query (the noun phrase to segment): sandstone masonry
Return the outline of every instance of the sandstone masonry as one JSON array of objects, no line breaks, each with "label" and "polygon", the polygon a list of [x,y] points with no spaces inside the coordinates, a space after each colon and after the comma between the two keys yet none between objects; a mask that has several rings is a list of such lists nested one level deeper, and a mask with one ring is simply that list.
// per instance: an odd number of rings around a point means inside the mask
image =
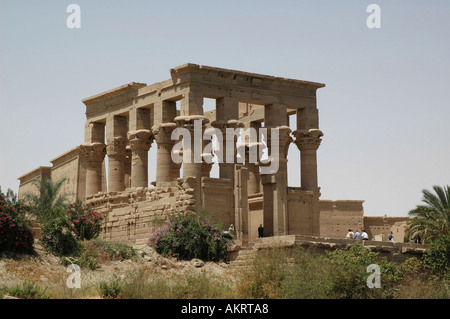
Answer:
[{"label": "sandstone masonry", "polygon": [[[293,235],[332,237],[343,238],[349,228],[366,228],[371,238],[385,239],[394,228],[399,236],[408,219],[367,218],[363,216],[363,201],[321,201],[317,167],[317,151],[321,143],[323,134],[319,127],[316,93],[325,84],[191,64],[186,64],[170,70],[170,79],[150,85],[133,82],[82,100],[86,107],[85,139],[82,144],[53,160],[51,167],[40,167],[20,177],[19,197],[25,193],[34,191],[31,185],[33,179],[46,177],[67,179],[64,191],[71,194],[72,200],[79,199],[105,215],[102,236],[106,240],[136,243],[145,243],[166,211],[181,210],[203,211],[226,227],[235,224],[235,237],[244,245],[257,238],[257,228],[262,223],[266,237]],[[172,159],[174,145],[180,140],[173,140],[171,133],[178,128],[183,128],[195,136],[195,122],[200,123],[201,134],[210,128],[217,128],[225,141],[227,129],[233,128],[276,129],[279,134],[277,146],[273,146],[266,135],[266,143],[270,154],[277,147],[277,156],[271,159],[279,166],[277,171],[261,174],[264,164],[260,156],[256,161],[238,161],[238,147],[246,160],[257,144],[245,139],[228,150],[225,144],[223,152],[234,151],[233,160],[219,163],[219,178],[210,178],[211,164],[208,160],[214,154],[202,153],[202,161],[185,161],[177,164]],[[287,152],[291,142],[296,145],[300,154],[300,176],[289,175],[287,167]],[[214,99],[216,110],[204,111],[204,99]],[[288,187],[288,181],[293,178],[300,180],[301,187]],[[290,115],[296,115],[296,128],[289,128]],[[149,170],[156,170],[156,181],[148,181]],[[150,148],[156,148],[156,158],[149,158]]]}]

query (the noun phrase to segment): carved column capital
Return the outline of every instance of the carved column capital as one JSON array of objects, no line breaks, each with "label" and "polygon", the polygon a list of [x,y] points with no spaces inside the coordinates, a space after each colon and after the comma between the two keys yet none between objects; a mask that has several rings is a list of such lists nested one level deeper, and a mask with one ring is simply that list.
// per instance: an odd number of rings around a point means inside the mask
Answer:
[{"label": "carved column capital", "polygon": [[147,151],[149,150],[154,139],[153,133],[149,130],[144,129],[140,130],[132,131],[128,132],[128,137],[130,145],[130,150],[131,148],[132,152],[137,151]]},{"label": "carved column capital", "polygon": [[175,142],[171,139],[171,137],[172,132],[176,127],[177,129],[177,124],[175,123],[170,122],[168,123],[163,123],[157,124],[152,127],[152,129],[156,143],[159,145],[160,144],[171,144]]},{"label": "carved column capital", "polygon": [[174,120],[178,127],[182,127],[185,128],[189,130],[193,130],[194,128],[195,121],[201,120],[202,124],[202,129],[204,129],[205,124],[209,123],[209,119],[202,115],[190,115],[188,116],[179,116],[174,119]]},{"label": "carved column capital", "polygon": [[126,156],[126,149],[127,139],[123,137],[114,137],[114,139],[107,144],[106,148],[106,152],[108,156]]},{"label": "carved column capital", "polygon": [[106,154],[106,145],[103,143],[95,142],[93,143],[85,143],[80,145],[81,156],[83,156],[87,162],[101,162],[103,161]]},{"label": "carved column capital", "polygon": [[238,128],[242,128],[245,126],[244,125],[241,121],[232,119],[230,120],[217,120],[212,122],[211,125],[212,126],[219,129],[224,133],[225,133],[226,128],[230,128],[234,129]]},{"label": "carved column capital", "polygon": [[[279,126],[274,129],[277,129],[278,133],[278,144],[279,158],[282,159],[286,159],[287,157],[289,147],[291,142],[293,142],[293,139],[290,134],[291,133],[291,129],[287,126]],[[272,147],[272,130],[268,129],[267,133],[268,135],[266,143],[267,141],[267,147]]]},{"label": "carved column capital", "polygon": [[322,131],[321,131],[317,129],[311,129],[307,130],[298,130],[293,132],[293,136],[294,135],[296,139],[294,143],[295,143],[300,151],[305,150],[317,150],[319,147],[322,140],[321,138],[323,135]]}]

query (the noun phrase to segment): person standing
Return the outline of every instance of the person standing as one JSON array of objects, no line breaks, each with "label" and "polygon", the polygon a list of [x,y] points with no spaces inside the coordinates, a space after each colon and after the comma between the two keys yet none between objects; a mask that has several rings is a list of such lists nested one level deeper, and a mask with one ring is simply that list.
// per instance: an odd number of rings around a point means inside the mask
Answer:
[{"label": "person standing", "polygon": [[419,234],[418,234],[415,240],[416,245],[417,244],[421,244],[421,238]]},{"label": "person standing", "polygon": [[391,232],[388,237],[390,242],[394,242],[393,232],[391,230]]},{"label": "person standing", "polygon": [[264,234],[264,230],[262,224],[260,224],[260,226],[258,228],[258,238],[263,238]]}]

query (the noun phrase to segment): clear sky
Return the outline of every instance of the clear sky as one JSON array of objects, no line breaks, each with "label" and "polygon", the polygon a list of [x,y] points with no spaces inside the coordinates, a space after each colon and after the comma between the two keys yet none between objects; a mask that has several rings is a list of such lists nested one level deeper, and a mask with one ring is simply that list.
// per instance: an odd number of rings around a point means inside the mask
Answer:
[{"label": "clear sky", "polygon": [[[85,109],[82,99],[133,81],[150,84],[170,78],[169,69],[188,62],[199,64],[324,83],[326,87],[318,90],[318,104],[323,141],[318,151],[318,175],[323,199],[347,199],[364,200],[365,216],[404,216],[421,202],[421,189],[450,184],[450,1],[428,0],[265,1],[259,0],[195,1],[102,1],[32,1],[0,0],[0,186],[4,192],[8,187],[18,192],[18,177],[40,166],[49,166],[52,159],[84,142]],[[300,186],[299,152],[293,144],[289,152],[289,185]],[[67,6],[73,2],[81,7],[81,29],[71,29],[66,26]],[[371,13],[366,11],[368,4],[379,4],[381,28],[368,28],[366,21]],[[154,180],[155,166],[150,157],[150,181]]]}]

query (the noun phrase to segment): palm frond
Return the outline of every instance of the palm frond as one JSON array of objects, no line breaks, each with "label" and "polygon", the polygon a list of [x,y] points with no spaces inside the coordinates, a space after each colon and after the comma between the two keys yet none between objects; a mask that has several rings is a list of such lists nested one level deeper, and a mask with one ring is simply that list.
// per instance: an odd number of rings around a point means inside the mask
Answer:
[{"label": "palm frond", "polygon": [[426,189],[422,190],[423,196],[422,201],[426,205],[417,205],[415,209],[409,211],[409,215],[416,218],[409,224],[408,233],[412,238],[420,234],[424,241],[436,239],[443,235],[448,235],[450,228],[450,187],[433,186],[434,193]]}]

